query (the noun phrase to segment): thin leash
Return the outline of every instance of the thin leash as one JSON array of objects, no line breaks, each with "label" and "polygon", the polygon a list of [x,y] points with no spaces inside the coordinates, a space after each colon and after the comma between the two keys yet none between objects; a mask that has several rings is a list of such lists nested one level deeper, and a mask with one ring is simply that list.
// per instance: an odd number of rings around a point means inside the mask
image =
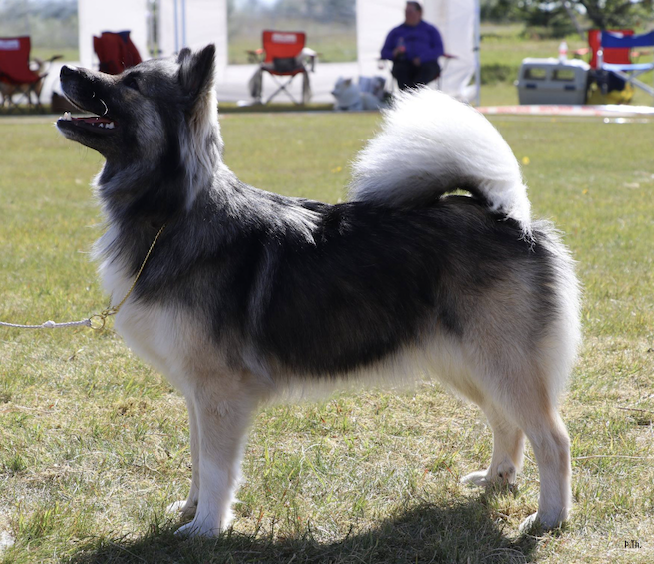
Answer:
[{"label": "thin leash", "polygon": [[7,323],[0,321],[0,327],[16,328],[21,329],[45,329],[66,328],[83,326],[91,328],[97,331],[101,331],[105,328],[107,318],[116,315],[132,294],[141,275],[153,251],[158,240],[166,225],[165,223],[159,230],[154,239],[142,263],[130,288],[122,300],[117,305],[108,307],[99,314],[95,314],[86,319],[78,321],[58,323],[50,320],[38,325],[28,325]]}]

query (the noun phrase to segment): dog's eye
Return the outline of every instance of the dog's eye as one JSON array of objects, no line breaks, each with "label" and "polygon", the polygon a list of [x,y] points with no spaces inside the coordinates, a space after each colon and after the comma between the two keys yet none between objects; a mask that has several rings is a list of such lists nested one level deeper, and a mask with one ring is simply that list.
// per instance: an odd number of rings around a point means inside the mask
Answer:
[{"label": "dog's eye", "polygon": [[139,87],[138,83],[134,77],[133,76],[129,76],[122,82],[125,86],[138,92],[139,91]]}]

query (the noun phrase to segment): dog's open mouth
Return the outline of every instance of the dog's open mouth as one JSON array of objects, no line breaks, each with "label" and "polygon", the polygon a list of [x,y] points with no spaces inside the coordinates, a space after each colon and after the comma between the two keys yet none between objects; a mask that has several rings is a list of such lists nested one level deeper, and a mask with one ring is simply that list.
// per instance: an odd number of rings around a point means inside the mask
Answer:
[{"label": "dog's open mouth", "polygon": [[116,130],[116,122],[106,118],[94,116],[95,117],[86,117],[78,118],[72,117],[71,112],[65,112],[63,116],[58,121],[57,125],[61,127],[62,125],[66,126],[75,127],[90,131],[96,132],[100,134],[108,134]]}]

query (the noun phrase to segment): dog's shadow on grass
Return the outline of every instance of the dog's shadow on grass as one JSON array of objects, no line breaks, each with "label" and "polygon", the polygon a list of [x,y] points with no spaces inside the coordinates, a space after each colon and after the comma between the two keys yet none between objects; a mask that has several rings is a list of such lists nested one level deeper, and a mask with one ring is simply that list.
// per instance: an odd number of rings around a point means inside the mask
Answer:
[{"label": "dog's shadow on grass", "polygon": [[504,527],[493,519],[482,499],[470,500],[444,508],[424,503],[379,523],[376,527],[350,534],[336,542],[320,542],[314,539],[310,526],[302,536],[282,539],[263,536],[248,536],[229,531],[215,539],[199,540],[181,539],[174,536],[173,529],[165,529],[135,540],[123,541],[101,539],[83,548],[70,560],[75,564],[154,563],[158,564],[179,563],[215,564],[228,562],[239,563],[344,563],[348,562],[395,563],[413,562],[432,563],[522,563],[532,561],[539,540],[535,537],[526,535],[511,538],[503,531]]}]

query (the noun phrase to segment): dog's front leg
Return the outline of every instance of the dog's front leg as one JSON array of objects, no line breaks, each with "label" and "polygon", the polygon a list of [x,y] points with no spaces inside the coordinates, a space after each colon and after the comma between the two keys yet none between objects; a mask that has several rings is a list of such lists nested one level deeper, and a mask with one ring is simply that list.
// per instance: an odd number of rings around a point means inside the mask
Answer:
[{"label": "dog's front leg", "polygon": [[177,534],[192,536],[214,536],[229,525],[232,517],[231,506],[240,475],[240,467],[244,449],[247,428],[250,420],[253,404],[244,389],[232,382],[229,398],[216,399],[217,394],[210,390],[196,389],[193,398],[193,408],[197,429],[198,460],[193,460],[195,476],[192,480],[190,501],[193,493],[193,483],[200,487],[195,515],[192,521],[178,529]]},{"label": "dog's front leg", "polygon": [[199,497],[199,485],[200,481],[199,472],[199,436],[196,412],[192,395],[186,399],[189,423],[189,437],[191,455],[192,471],[191,485],[187,499],[178,501],[173,503],[168,506],[167,511],[171,513],[180,513],[181,518],[192,518],[195,514]]}]

